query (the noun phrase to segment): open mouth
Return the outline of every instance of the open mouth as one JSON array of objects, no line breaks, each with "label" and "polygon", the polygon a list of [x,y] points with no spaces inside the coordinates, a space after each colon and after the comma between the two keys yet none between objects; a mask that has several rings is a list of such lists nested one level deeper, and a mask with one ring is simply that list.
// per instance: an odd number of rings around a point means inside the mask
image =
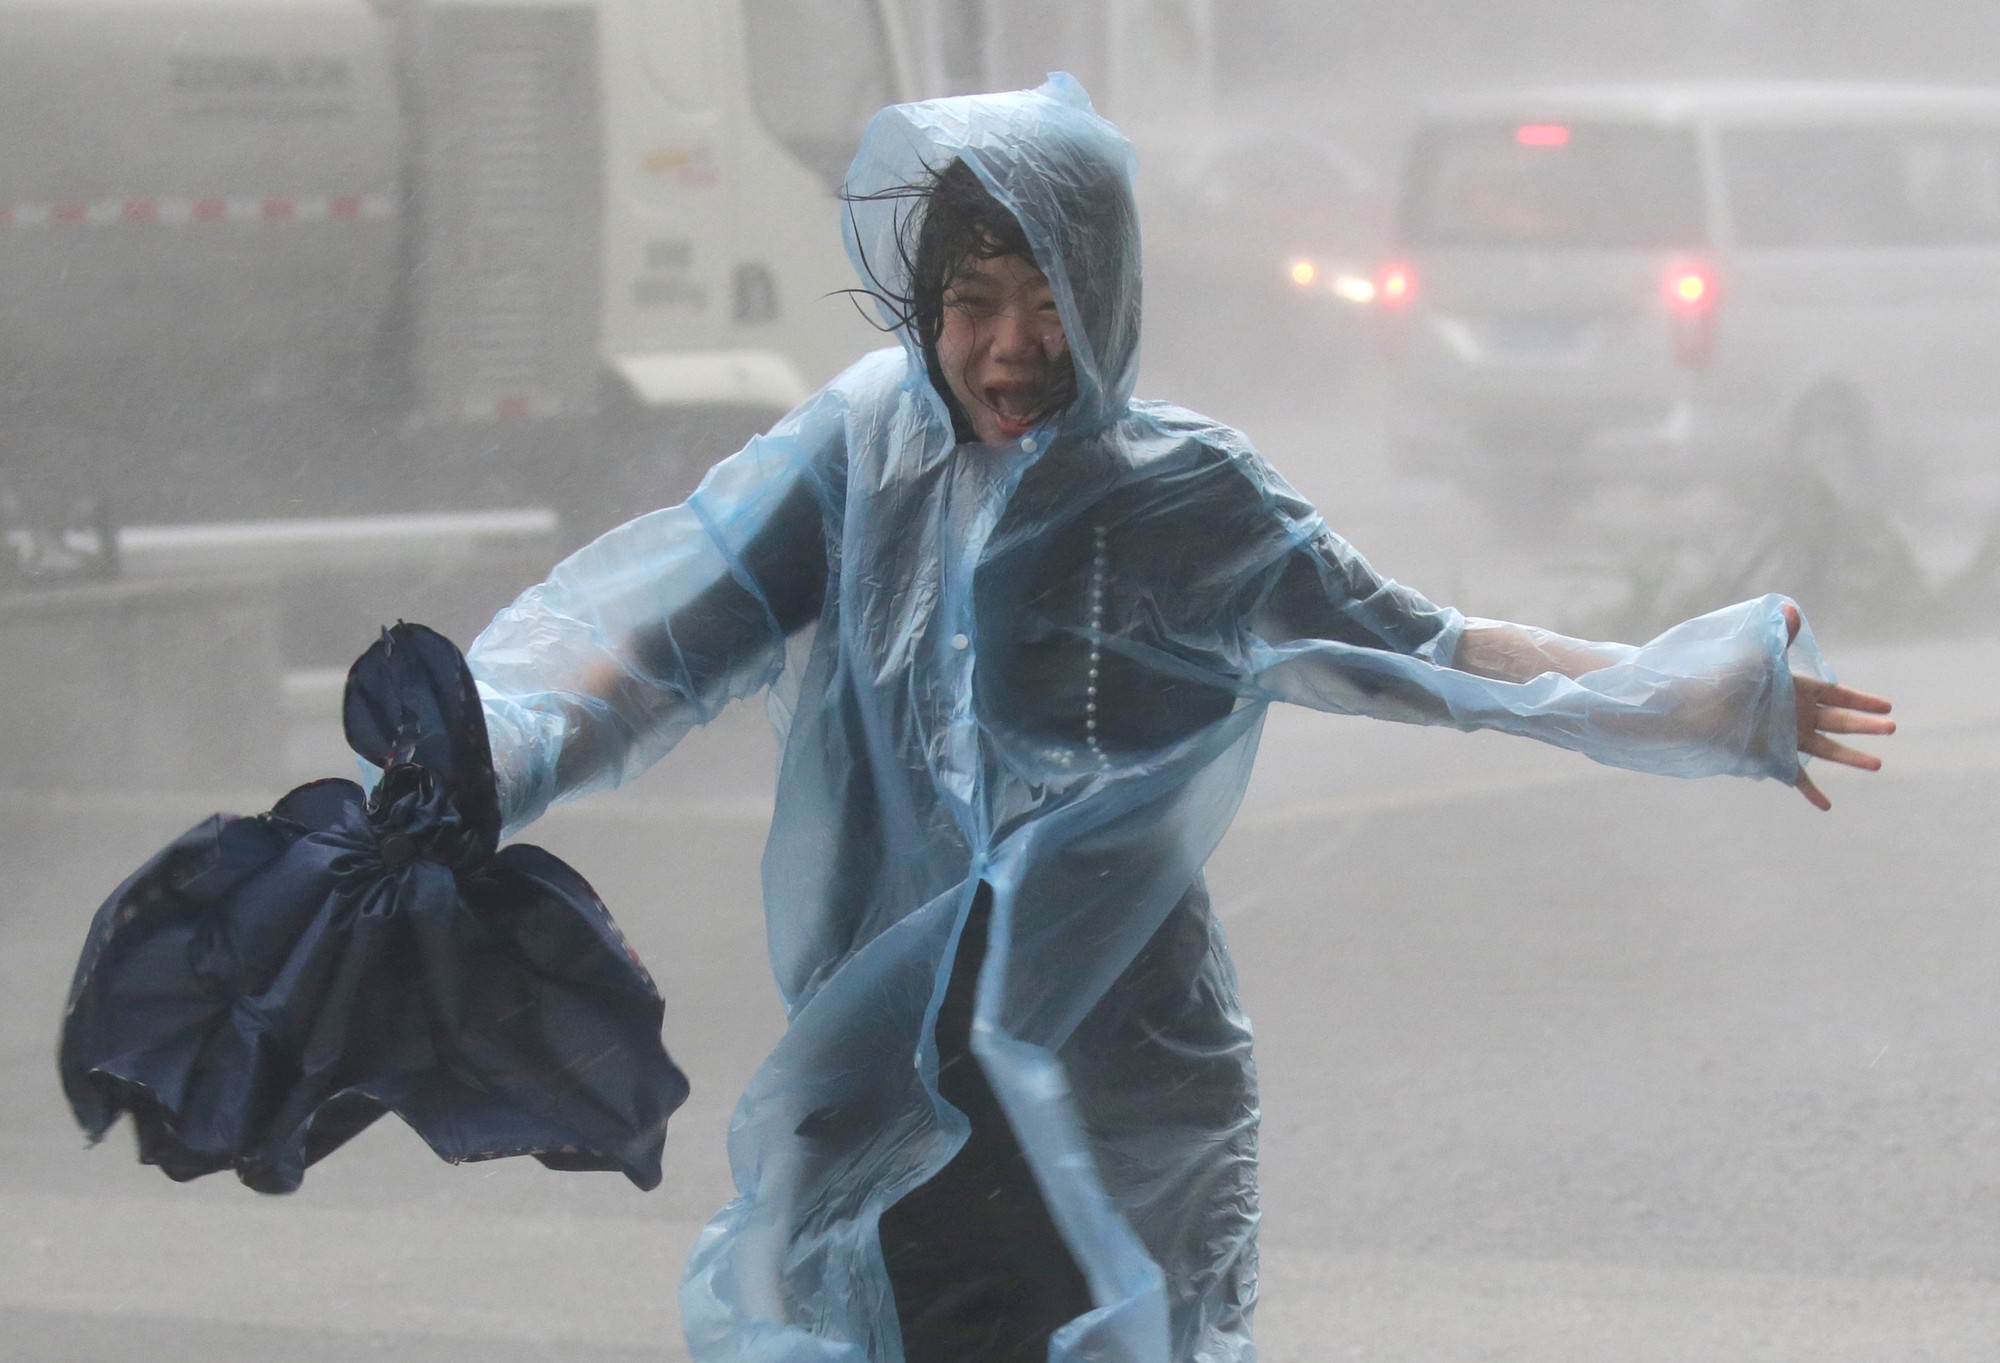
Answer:
[{"label": "open mouth", "polygon": [[1036,425],[1039,419],[1038,415],[1021,418],[1010,417],[996,410],[994,414],[994,424],[1005,437],[1012,439],[1024,435]]},{"label": "open mouth", "polygon": [[1046,418],[1061,402],[1060,395],[1047,384],[1003,383],[988,386],[981,395],[996,427],[1005,438],[1013,439],[1025,434]]}]

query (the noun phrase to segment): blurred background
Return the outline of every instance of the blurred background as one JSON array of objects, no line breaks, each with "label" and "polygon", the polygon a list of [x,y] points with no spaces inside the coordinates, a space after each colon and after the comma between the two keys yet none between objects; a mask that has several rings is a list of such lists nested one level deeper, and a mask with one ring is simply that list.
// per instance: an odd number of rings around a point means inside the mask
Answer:
[{"label": "blurred background", "polygon": [[775,757],[759,710],[739,705],[626,791],[557,811],[534,834],[596,882],[668,994],[668,1043],[694,1080],[658,1193],[513,1162],[452,1170],[386,1121],[276,1201],[218,1179],[174,1187],[114,1141],[83,1151],[50,1064],[69,972],[94,906],[157,845],[215,809],[260,810],[293,783],[351,770],[335,720],[346,667],[385,622],[421,619],[466,644],[492,612],[603,528],[660,505],[883,337],[851,301],[835,190],[867,117],[889,101],[1079,76],[1139,148],[1147,320],[1141,390],[1239,425],[1378,567],[1463,611],[1638,642],[1685,617],[1771,590],[1797,597],[1845,681],[1895,697],[1903,725],[1880,777],[1829,776],[1830,817],[1775,787],[1640,779],[1518,741],[1277,713],[1249,799],[1211,874],[1258,1031],[1266,1101],[1264,1354],[1270,1359],[2000,1359],[2000,954],[1992,782],[2000,747],[2000,9],[1966,0],[1230,0],[0,0],[0,867],[0,1358],[99,1359],[681,1359],[673,1283],[700,1223],[731,1194],[722,1145],[733,1100],[783,1024],[763,959],[757,868]]}]

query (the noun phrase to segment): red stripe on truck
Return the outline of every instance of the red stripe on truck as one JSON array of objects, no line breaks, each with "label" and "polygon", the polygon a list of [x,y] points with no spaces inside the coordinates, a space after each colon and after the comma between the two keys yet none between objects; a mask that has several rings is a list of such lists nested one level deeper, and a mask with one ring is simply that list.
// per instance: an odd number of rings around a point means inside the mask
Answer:
[{"label": "red stripe on truck", "polygon": [[195,198],[148,196],[48,203],[0,203],[0,229],[31,229],[50,226],[84,226],[213,224],[226,222],[299,224],[326,221],[356,222],[367,219],[393,219],[396,205],[389,196],[352,194],[335,196],[272,195],[230,198],[215,196]]}]

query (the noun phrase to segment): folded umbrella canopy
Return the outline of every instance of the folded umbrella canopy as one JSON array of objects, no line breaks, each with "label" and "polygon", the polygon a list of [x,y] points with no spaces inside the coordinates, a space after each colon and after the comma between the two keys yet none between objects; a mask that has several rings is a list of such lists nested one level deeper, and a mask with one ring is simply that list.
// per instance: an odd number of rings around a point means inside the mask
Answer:
[{"label": "folded umbrella canopy", "polygon": [[496,851],[501,826],[487,735],[475,687],[455,646],[423,626],[398,624],[353,666],[343,713],[349,746],[384,773],[372,795],[350,780],[323,780],[294,789],[262,816],[213,816],[182,835],[119,887],[96,914],[72,986],[57,1060],[66,1095],[79,1122],[97,1140],[127,1111],[138,1128],[140,1158],[180,1181],[232,1166],[247,1185],[267,1193],[296,1190],[307,1167],[392,1110],[452,1163],[531,1153],[553,1169],[617,1169],[644,1189],[657,1186],[666,1122],[689,1088],[661,1045],[662,997],[583,877],[541,848],[517,843]]}]

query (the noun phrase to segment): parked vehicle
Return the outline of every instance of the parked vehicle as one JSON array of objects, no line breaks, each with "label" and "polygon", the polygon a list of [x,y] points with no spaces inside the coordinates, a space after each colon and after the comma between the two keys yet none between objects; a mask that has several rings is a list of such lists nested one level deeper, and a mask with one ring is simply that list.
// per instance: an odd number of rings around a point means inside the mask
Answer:
[{"label": "parked vehicle", "polygon": [[1145,244],[1149,310],[1190,308],[1208,325],[1232,314],[1250,324],[1252,333],[1268,339],[1275,330],[1291,339],[1352,348],[1366,332],[1366,307],[1373,295],[1372,263],[1382,252],[1394,200],[1389,182],[1340,143],[1307,131],[1242,127],[1187,136],[1140,137],[1139,193]]},{"label": "parked vehicle", "polygon": [[0,482],[26,505],[108,494],[121,519],[162,521],[512,503],[554,504],[568,513],[570,539],[680,494],[717,451],[789,406],[875,340],[838,290],[852,282],[839,241],[835,185],[867,116],[910,90],[910,60],[894,0],[0,0]]},{"label": "parked vehicle", "polygon": [[1394,247],[1377,283],[1384,342],[1394,369],[1393,439],[1407,468],[1460,478],[1502,509],[1539,520],[1612,481],[1766,489],[1777,479],[1809,478],[1840,507],[1895,509],[1955,498],[2000,473],[1989,439],[2000,396],[2000,93],[1916,87],[1778,85],[1630,86],[1491,93],[1434,108],[1416,131],[1403,178]]}]

